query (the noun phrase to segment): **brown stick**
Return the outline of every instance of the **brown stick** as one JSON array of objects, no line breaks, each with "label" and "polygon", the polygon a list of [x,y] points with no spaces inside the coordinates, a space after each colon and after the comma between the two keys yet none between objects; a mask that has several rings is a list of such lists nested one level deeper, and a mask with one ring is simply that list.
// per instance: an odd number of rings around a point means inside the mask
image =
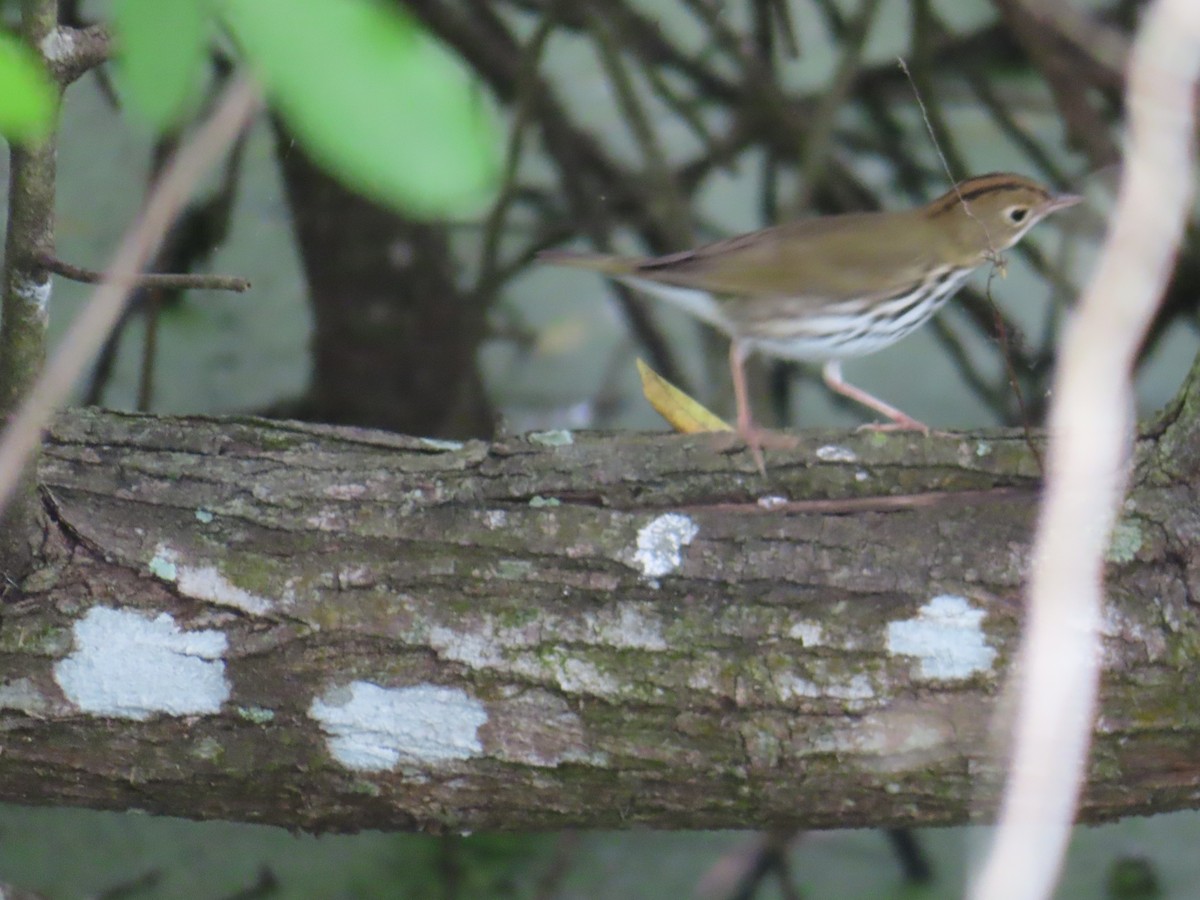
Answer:
[{"label": "brown stick", "polygon": [[103,272],[73,265],[47,253],[39,253],[35,258],[37,263],[52,273],[81,283],[100,284],[107,278],[122,280],[134,288],[185,289],[216,290],[243,293],[251,287],[251,282],[243,277],[184,273],[146,273],[127,275]]}]

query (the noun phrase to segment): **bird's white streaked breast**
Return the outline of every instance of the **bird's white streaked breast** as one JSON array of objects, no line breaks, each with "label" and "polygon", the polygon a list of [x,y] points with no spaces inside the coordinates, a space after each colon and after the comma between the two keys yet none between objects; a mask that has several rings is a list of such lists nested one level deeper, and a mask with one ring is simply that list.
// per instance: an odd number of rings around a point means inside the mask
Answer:
[{"label": "bird's white streaked breast", "polygon": [[827,312],[794,318],[768,335],[762,331],[745,336],[756,349],[768,355],[793,360],[826,360],[869,355],[895,343],[924,324],[959,290],[970,269],[938,271],[918,289],[877,303],[865,317],[861,312]]}]

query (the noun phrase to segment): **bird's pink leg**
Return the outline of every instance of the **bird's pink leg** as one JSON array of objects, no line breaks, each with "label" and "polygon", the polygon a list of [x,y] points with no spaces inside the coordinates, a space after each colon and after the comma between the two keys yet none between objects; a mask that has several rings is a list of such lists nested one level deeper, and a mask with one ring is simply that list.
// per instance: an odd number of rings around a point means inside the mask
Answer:
[{"label": "bird's pink leg", "polygon": [[737,414],[737,432],[746,444],[760,473],[765,476],[765,465],[759,431],[753,422],[748,396],[744,366],[747,354],[740,342],[735,339],[730,342],[729,360]]},{"label": "bird's pink leg", "polygon": [[797,445],[796,439],[792,436],[775,433],[761,428],[754,423],[748,396],[745,372],[745,361],[748,355],[747,349],[737,340],[731,340],[729,359],[737,413],[737,432],[749,450],[760,474],[766,475],[763,448],[790,449]]},{"label": "bird's pink leg", "polygon": [[870,423],[862,427],[867,430],[908,430],[919,431],[927,434],[931,431],[926,425],[864,390],[848,383],[843,379],[840,360],[830,360],[823,366],[822,375],[826,385],[834,392],[857,402],[879,413],[889,419],[890,423]]}]

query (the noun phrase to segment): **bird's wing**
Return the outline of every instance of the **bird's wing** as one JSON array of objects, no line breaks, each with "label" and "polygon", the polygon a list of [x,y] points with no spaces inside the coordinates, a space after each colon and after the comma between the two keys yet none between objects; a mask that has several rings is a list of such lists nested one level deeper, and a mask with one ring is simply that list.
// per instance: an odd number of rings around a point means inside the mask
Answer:
[{"label": "bird's wing", "polygon": [[931,265],[918,222],[914,227],[904,219],[898,232],[887,214],[852,214],[795,222],[706,245],[697,249],[637,262],[628,274],[637,279],[709,291],[719,296],[743,298],[761,296],[810,300],[815,305],[851,299],[892,296],[919,280]]}]

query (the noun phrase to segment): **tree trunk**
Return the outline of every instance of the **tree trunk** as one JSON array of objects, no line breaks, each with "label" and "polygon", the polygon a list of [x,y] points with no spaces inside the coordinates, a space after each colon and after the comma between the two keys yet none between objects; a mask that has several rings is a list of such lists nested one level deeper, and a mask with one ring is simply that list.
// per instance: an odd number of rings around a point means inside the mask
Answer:
[{"label": "tree trunk", "polygon": [[346,188],[311,162],[282,126],[277,126],[278,157],[314,312],[313,375],[308,391],[287,414],[308,420],[443,437],[483,437],[492,434],[493,418],[477,367],[476,352],[486,332],[486,307],[459,284],[447,225],[415,222]]},{"label": "tree trunk", "polygon": [[[172,419],[87,411],[63,414],[48,437],[40,475],[47,512],[40,566],[4,608],[0,800],[72,804],[273,823],[301,829],[528,829],[646,825],[673,828],[953,824],[986,805],[999,780],[987,722],[1020,628],[1022,584],[1039,487],[1038,461],[1020,433],[941,435],[806,433],[796,451],[770,454],[765,481],[743,451],[722,451],[715,436],[544,434],[458,446],[376,432],[245,419]],[[1197,394],[1192,391],[1139,442],[1135,482],[1112,548],[1103,701],[1082,817],[1091,820],[1195,806],[1200,777],[1196,590],[1200,523],[1196,512]]]}]

